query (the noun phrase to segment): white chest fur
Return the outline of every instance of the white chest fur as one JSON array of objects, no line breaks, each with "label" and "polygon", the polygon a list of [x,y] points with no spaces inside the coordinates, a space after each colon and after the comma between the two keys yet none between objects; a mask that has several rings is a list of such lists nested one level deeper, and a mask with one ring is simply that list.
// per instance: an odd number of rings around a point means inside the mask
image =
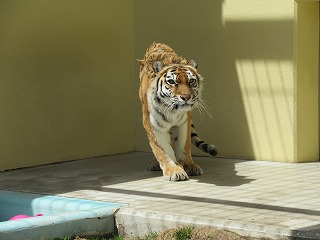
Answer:
[{"label": "white chest fur", "polygon": [[184,123],[186,122],[187,118],[187,111],[179,111],[175,110],[167,111],[165,107],[161,105],[158,104],[154,99],[154,95],[150,93],[148,93],[148,101],[150,113],[150,121],[152,126],[157,130],[161,132],[169,132],[172,127],[179,127]]}]

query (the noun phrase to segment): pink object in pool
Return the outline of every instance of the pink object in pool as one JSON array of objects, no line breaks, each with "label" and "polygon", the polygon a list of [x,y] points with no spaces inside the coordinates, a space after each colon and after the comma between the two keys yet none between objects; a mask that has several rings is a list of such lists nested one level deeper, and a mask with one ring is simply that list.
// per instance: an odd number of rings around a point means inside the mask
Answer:
[{"label": "pink object in pool", "polygon": [[[9,221],[12,220],[17,220],[26,218],[30,218],[34,216],[22,215],[17,215],[9,219]],[[43,216],[43,214],[38,214],[33,217]]]}]

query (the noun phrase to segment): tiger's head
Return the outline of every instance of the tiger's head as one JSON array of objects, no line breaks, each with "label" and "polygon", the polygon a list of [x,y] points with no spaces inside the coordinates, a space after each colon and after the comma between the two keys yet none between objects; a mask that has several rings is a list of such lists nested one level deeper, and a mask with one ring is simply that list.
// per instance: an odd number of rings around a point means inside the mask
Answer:
[{"label": "tiger's head", "polygon": [[157,103],[163,105],[168,112],[173,111],[188,111],[192,109],[201,99],[202,83],[203,79],[197,71],[197,62],[193,59],[186,64],[169,64],[164,66],[161,61],[155,61],[153,64],[153,69],[155,74],[154,89],[155,98]]}]

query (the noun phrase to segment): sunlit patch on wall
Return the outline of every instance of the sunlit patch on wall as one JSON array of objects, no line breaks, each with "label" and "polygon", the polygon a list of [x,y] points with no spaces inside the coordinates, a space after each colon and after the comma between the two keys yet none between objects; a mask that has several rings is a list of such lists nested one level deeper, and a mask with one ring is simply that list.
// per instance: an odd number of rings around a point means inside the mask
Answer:
[{"label": "sunlit patch on wall", "polygon": [[293,157],[293,83],[293,65],[291,60],[273,60],[241,59],[236,61],[236,68],[240,86],[253,147],[256,159],[264,159],[271,160],[280,159],[283,161],[290,161]]}]

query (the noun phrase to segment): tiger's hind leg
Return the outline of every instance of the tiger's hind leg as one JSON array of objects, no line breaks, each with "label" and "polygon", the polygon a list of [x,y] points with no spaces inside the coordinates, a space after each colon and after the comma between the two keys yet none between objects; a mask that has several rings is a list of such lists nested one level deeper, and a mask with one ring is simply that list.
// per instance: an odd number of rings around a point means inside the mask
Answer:
[{"label": "tiger's hind leg", "polygon": [[148,168],[149,171],[160,171],[162,170],[158,161],[156,160],[154,160],[150,162]]},{"label": "tiger's hind leg", "polygon": [[185,171],[189,176],[193,175],[197,176],[198,175],[202,175],[203,173],[203,172],[202,168],[193,161],[191,154],[190,155],[186,153],[184,157],[180,157],[180,160],[178,161],[183,167]]},{"label": "tiger's hind leg", "polygon": [[203,173],[203,171],[201,167],[193,162],[193,161],[191,158],[192,163],[184,163],[184,169],[190,177],[192,175],[198,176],[196,175],[202,175]]}]

